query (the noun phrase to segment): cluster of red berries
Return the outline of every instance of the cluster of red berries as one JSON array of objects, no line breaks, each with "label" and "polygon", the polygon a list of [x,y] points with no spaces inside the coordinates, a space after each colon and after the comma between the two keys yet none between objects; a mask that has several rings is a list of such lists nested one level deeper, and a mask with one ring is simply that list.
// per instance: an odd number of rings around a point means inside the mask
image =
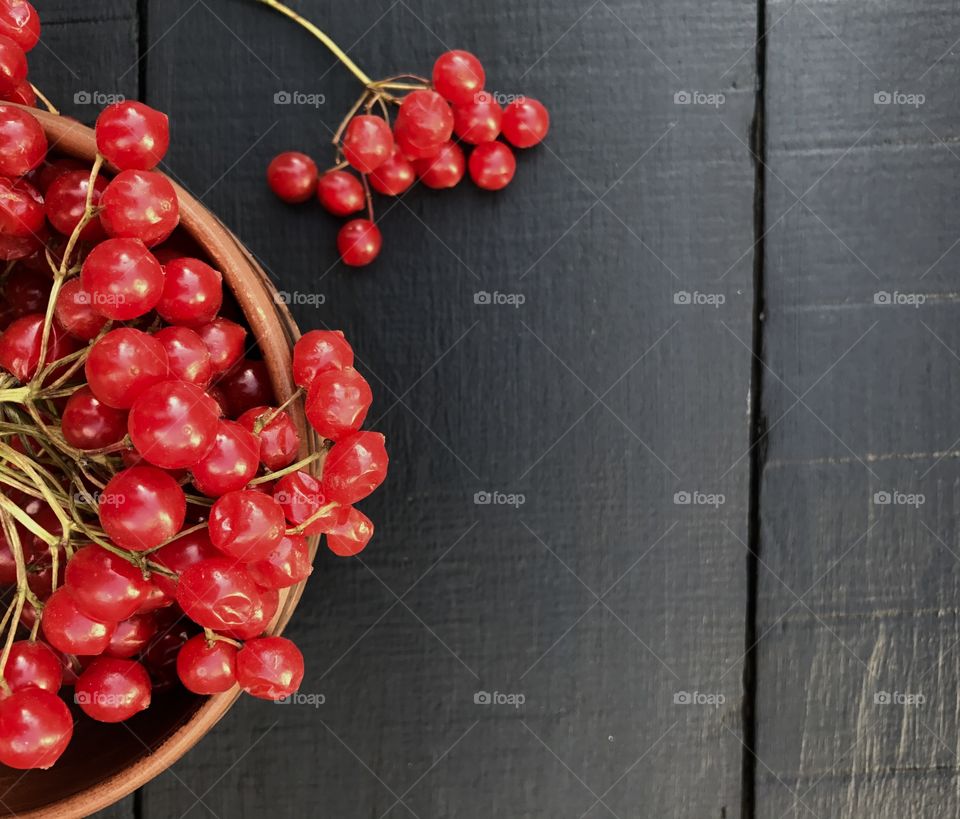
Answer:
[{"label": "cluster of red berries", "polygon": [[[325,209],[336,216],[350,216],[366,209],[367,218],[354,218],[342,225],[337,238],[338,251],[345,265],[364,266],[378,257],[382,243],[381,233],[374,220],[370,188],[388,197],[403,194],[418,179],[429,188],[440,189],[455,187],[467,172],[478,187],[488,190],[501,190],[513,179],[517,161],[508,143],[517,148],[529,148],[541,142],[549,130],[549,115],[542,103],[527,97],[516,97],[503,108],[492,93],[484,90],[485,72],[479,60],[467,51],[453,50],[440,55],[433,66],[432,82],[411,75],[373,83],[336,134],[337,164],[320,176],[315,161],[301,152],[284,152],[273,159],[267,170],[268,183],[276,195],[288,203],[304,202],[316,195]],[[399,105],[392,129],[388,120],[388,102]],[[461,145],[474,146],[467,159]],[[375,105],[380,105],[383,117],[372,113]],[[359,177],[344,169],[348,166],[359,173]],[[395,96],[395,91],[407,91],[403,97]]]},{"label": "cluster of red berries", "polygon": [[[360,430],[372,401],[371,388],[354,367],[353,350],[339,331],[310,331],[296,343],[292,371],[299,389],[285,405],[277,406],[265,362],[244,357],[248,331],[223,289],[221,272],[180,250],[178,196],[169,180],[154,169],[168,149],[168,117],[138,102],[124,101],[104,109],[96,123],[97,158],[93,164],[51,156],[43,128],[26,109],[0,103],[0,258],[7,262],[0,285],[0,579],[11,607],[0,625],[7,635],[0,656],[0,762],[15,768],[48,768],[60,757],[72,736],[74,719],[58,691],[73,685],[73,702],[91,718],[104,722],[124,721],[149,706],[152,692],[177,681],[198,695],[224,692],[236,686],[258,698],[277,699],[296,691],[304,675],[303,657],[292,641],[264,634],[277,614],[281,590],[303,581],[312,572],[308,537],[325,533],[328,547],[338,555],[355,555],[369,542],[374,526],[355,506],[384,480],[388,461],[382,434]],[[285,407],[306,392],[306,417],[324,441],[320,451],[304,456],[298,429]],[[0,0],[0,30],[6,30],[10,8],[26,5]],[[6,76],[6,38],[0,35],[0,74]],[[102,174],[106,164],[118,170],[110,179]]]}]

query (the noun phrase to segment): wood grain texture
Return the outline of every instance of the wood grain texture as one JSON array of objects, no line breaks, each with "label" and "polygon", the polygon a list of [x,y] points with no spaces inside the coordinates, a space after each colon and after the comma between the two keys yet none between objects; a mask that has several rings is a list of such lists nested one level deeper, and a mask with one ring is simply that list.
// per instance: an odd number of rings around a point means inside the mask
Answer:
[{"label": "wood grain texture", "polygon": [[789,3],[776,0],[768,5],[766,97],[767,131],[765,300],[763,408],[767,437],[760,506],[762,534],[758,605],[757,817],[856,817],[951,816],[960,811],[957,771],[957,544],[958,428],[952,409],[960,381],[956,280],[958,223],[957,168],[956,6],[952,4]]}]

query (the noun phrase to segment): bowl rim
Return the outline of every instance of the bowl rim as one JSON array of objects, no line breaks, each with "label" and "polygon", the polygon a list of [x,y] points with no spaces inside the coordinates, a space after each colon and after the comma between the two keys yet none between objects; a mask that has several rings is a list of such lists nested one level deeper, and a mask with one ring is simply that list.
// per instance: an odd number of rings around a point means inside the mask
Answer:
[{"label": "bowl rim", "polygon": [[[276,288],[252,254],[221,221],[177,181],[167,176],[179,197],[180,225],[203,249],[222,275],[237,300],[263,355],[277,400],[282,404],[297,390],[292,375],[291,347],[300,336],[299,328],[283,301],[276,297]],[[135,762],[108,777],[47,805],[15,814],[23,819],[76,819],[110,806],[156,777],[185,755],[226,713],[242,693],[236,686],[229,691],[206,697],[193,714]],[[92,162],[97,150],[94,130],[71,118],[16,104],[39,121],[47,136],[50,150]],[[271,635],[281,634],[303,593],[306,580],[294,586],[281,590],[278,610],[266,632]],[[320,449],[320,440],[305,421],[302,397],[287,407],[301,437],[301,458]],[[320,536],[309,537],[311,562],[315,557]],[[108,163],[104,166],[112,174],[118,170]],[[318,471],[323,459],[312,465],[312,471]]]}]

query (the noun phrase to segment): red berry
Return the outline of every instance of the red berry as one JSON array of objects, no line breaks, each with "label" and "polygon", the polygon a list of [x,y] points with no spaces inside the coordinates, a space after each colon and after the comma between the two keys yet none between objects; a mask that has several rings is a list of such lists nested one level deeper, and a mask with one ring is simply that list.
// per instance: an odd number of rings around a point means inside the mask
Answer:
[{"label": "red berry", "polygon": [[26,0],[3,0],[0,4],[0,33],[12,39],[27,53],[34,48],[40,38],[40,19],[34,7]]},{"label": "red berry", "polygon": [[261,492],[246,490],[227,492],[215,502],[210,512],[209,527],[210,539],[215,547],[236,561],[249,562],[263,559],[272,552],[284,534],[286,525],[283,509],[273,498]]},{"label": "red berry", "polygon": [[[300,440],[296,429],[289,415],[283,411],[275,412],[274,408],[264,406],[250,409],[238,418],[238,423],[259,438],[259,456],[262,463],[270,470],[275,471],[289,465],[294,461],[299,450]],[[269,422],[264,423],[269,416]]]},{"label": "red berry", "polygon": [[237,422],[220,420],[213,447],[192,469],[193,482],[202,493],[210,497],[219,497],[229,492],[241,489],[255,476],[259,468],[259,440]]},{"label": "red berry", "polygon": [[436,92],[429,90],[415,90],[407,95],[402,102],[396,119],[394,136],[398,144],[406,155],[416,158],[425,158],[435,153],[443,144],[449,140],[453,129],[453,113],[448,103]]},{"label": "red berry", "polygon": [[245,328],[236,323],[224,318],[216,318],[208,323],[196,328],[208,349],[211,356],[211,362],[215,374],[226,371],[242,357],[247,332]]},{"label": "red berry", "polygon": [[232,417],[237,417],[253,407],[274,402],[274,393],[266,362],[259,360],[241,360],[232,367],[218,380],[217,385],[222,392],[225,405],[225,413]]},{"label": "red berry", "polygon": [[343,225],[338,233],[337,240],[338,250],[344,263],[350,266],[365,266],[374,260],[381,250],[382,238],[379,228],[370,220],[361,218],[352,220]]},{"label": "red berry", "polygon": [[154,338],[162,344],[166,354],[171,377],[188,382],[202,388],[208,386],[213,374],[209,351],[201,338],[195,331],[183,326],[169,326],[161,329],[154,334]]},{"label": "red berry", "polygon": [[237,656],[237,680],[243,690],[256,697],[271,700],[276,700],[292,693],[298,689],[303,677],[304,669],[303,656],[292,641],[282,637],[264,637],[248,641]]},{"label": "red berry", "polygon": [[333,522],[326,526],[326,542],[329,549],[335,554],[342,557],[352,556],[363,550],[372,537],[374,530],[373,524],[368,517],[350,505],[337,508]]},{"label": "red berry", "polygon": [[311,198],[316,191],[318,180],[318,171],[315,162],[307,155],[299,152],[291,151],[278,154],[270,163],[267,170],[268,187],[282,200],[289,203],[301,203]]},{"label": "red berry", "polygon": [[252,579],[234,560],[225,557],[204,560],[189,566],[181,574],[176,593],[177,602],[188,617],[202,627],[220,630],[243,626],[257,617],[263,605],[260,593]]},{"label": "red berry", "polygon": [[0,762],[10,767],[18,769],[48,769],[59,759],[72,737],[74,721],[65,703],[55,694],[37,687],[28,687],[12,694],[0,702]]},{"label": "red berry", "polygon": [[369,174],[369,183],[375,190],[384,195],[395,196],[401,194],[409,188],[415,180],[416,176],[413,165],[406,159],[398,148],[394,148],[393,155]]},{"label": "red berry", "polygon": [[364,209],[366,202],[364,188],[356,176],[345,171],[337,170],[328,172],[321,176],[318,183],[318,198],[324,208],[333,215],[340,216],[346,216]]},{"label": "red berry", "polygon": [[89,617],[81,612],[69,591],[62,587],[51,594],[44,606],[41,627],[44,636],[50,645],[63,653],[78,655],[97,655],[102,653],[108,646],[115,627],[115,623],[100,621]]},{"label": "red berry", "polygon": [[1,98],[7,101],[31,107],[37,107],[37,96],[32,86],[28,80],[24,80],[12,91],[6,94],[0,95]]},{"label": "red berry", "polygon": [[454,108],[454,132],[463,141],[469,144],[479,144],[495,140],[500,133],[503,114],[503,110],[490,93],[485,91],[478,94],[471,100]]},{"label": "red berry", "polygon": [[165,279],[161,298],[156,306],[157,312],[168,323],[196,327],[210,322],[217,316],[223,301],[222,277],[221,273],[200,260],[191,258],[175,258],[164,265]]},{"label": "red berry", "polygon": [[128,561],[97,545],[91,545],[82,548],[75,553],[68,563],[65,575],[65,584],[80,611],[93,619],[115,622],[131,617],[139,608],[148,591],[148,582],[143,578],[143,573]]},{"label": "red berry", "polygon": [[[153,553],[150,558],[155,562],[179,574],[190,566],[203,560],[222,556],[211,543],[207,528],[185,534]],[[176,596],[176,581],[156,572],[152,579],[164,593],[172,597]]]},{"label": "red berry", "polygon": [[110,181],[100,200],[101,209],[100,220],[107,234],[112,237],[140,239],[146,246],[151,247],[165,241],[179,224],[179,203],[174,187],[166,177],[154,171],[126,170],[120,173]]},{"label": "red berry", "polygon": [[364,174],[369,174],[389,159],[393,151],[393,136],[389,126],[383,118],[371,115],[359,115],[352,118],[343,137],[342,146],[344,156],[351,166]]},{"label": "red berry", "polygon": [[157,617],[153,611],[138,613],[127,619],[117,623],[114,633],[104,654],[111,657],[120,658],[129,658],[139,654],[148,646],[151,640],[157,634]]},{"label": "red berry", "polygon": [[504,137],[513,145],[519,148],[526,148],[534,146],[543,140],[549,129],[549,114],[546,108],[537,100],[525,97],[521,97],[507,105],[503,115],[502,130]]},{"label": "red berry", "polygon": [[109,446],[123,439],[127,429],[127,411],[112,408],[98,400],[88,386],[83,386],[69,397],[61,417],[61,431],[68,444],[80,450],[94,450]]},{"label": "red berry", "polygon": [[343,368],[352,366],[354,362],[354,354],[342,331],[320,330],[312,330],[303,335],[295,344],[293,354],[293,374],[295,383],[302,387],[309,387],[316,375],[326,370]]},{"label": "red berry", "polygon": [[516,160],[510,148],[501,142],[488,142],[476,146],[470,155],[468,165],[471,178],[478,187],[488,190],[498,190],[504,188],[512,179],[516,169]]},{"label": "red berry", "polygon": [[462,179],[466,169],[466,162],[463,151],[457,143],[448,142],[442,146],[437,154],[432,158],[416,160],[414,166],[421,181],[428,187],[435,189],[442,189],[454,187]]},{"label": "red berry", "polygon": [[[64,174],[73,171],[85,171],[88,179],[91,171],[90,165],[77,159],[67,157],[51,160],[47,159],[35,171],[32,177],[38,189],[46,196],[52,183]],[[101,181],[104,187],[109,180],[98,175],[97,179]]]},{"label": "red berry", "polygon": [[123,721],[148,708],[151,700],[151,680],[146,670],[140,663],[133,660],[99,656],[80,675],[76,682],[74,700],[86,714],[97,721],[111,723]]},{"label": "red berry", "polygon": [[[293,527],[298,527],[320,510],[327,502],[321,490],[320,481],[308,473],[301,470],[282,477],[275,484],[273,497],[281,507],[286,518]],[[322,533],[325,523],[332,516],[332,512],[310,523],[302,533],[309,535]]]},{"label": "red berry", "polygon": [[12,180],[0,177],[0,234],[21,238],[42,238],[37,235],[43,230],[45,215],[43,199],[36,190],[25,180]]},{"label": "red berry", "polygon": [[47,140],[44,132],[38,121],[27,112],[10,105],[0,105],[0,174],[10,177],[22,176],[40,165],[47,153]]},{"label": "red berry", "polygon": [[305,406],[307,418],[315,430],[325,438],[336,440],[361,427],[372,402],[372,392],[366,380],[352,366],[341,369],[327,370],[316,375],[310,386]]},{"label": "red berry", "polygon": [[284,535],[271,553],[261,560],[247,564],[247,569],[250,575],[259,586],[270,589],[280,589],[289,587],[303,581],[312,573],[313,567],[310,560],[309,545],[306,537],[298,535]]},{"label": "red berry", "polygon": [[115,238],[106,240],[96,246],[87,256],[81,268],[81,283],[83,288],[92,295],[94,309],[108,318],[125,321],[141,316],[153,309],[160,299],[164,283],[163,268],[141,240],[133,238]]},{"label": "red berry", "polygon": [[156,384],[143,391],[135,400],[130,409],[128,431],[135,448],[145,460],[164,469],[186,468],[197,464],[213,447],[219,421],[219,407],[198,387],[187,382],[170,380]]},{"label": "red berry", "polygon": [[279,590],[259,588],[262,605],[253,618],[244,625],[226,629],[222,632],[227,636],[238,640],[245,641],[264,634],[275,615],[279,606]]},{"label": "red berry", "polygon": [[106,405],[120,409],[128,409],[140,393],[150,386],[168,378],[168,362],[163,345],[150,335],[131,328],[119,328],[109,332],[92,346],[85,364],[85,375],[89,385],[95,396]]},{"label": "red berry", "polygon": [[14,40],[0,33],[0,94],[7,95],[15,91],[26,79],[28,69],[26,56],[22,47]]},{"label": "red berry", "polygon": [[166,153],[169,143],[169,126],[167,115],[136,101],[128,100],[112,104],[101,112],[96,123],[96,138],[98,150],[109,161],[122,170],[150,170],[160,162]]},{"label": "red berry", "polygon": [[71,336],[84,341],[88,341],[96,337],[107,322],[107,318],[94,310],[90,293],[83,289],[78,276],[65,282],[58,297],[54,315],[58,324]]},{"label": "red berry", "polygon": [[461,50],[451,50],[440,55],[434,64],[432,76],[434,88],[440,95],[454,105],[464,104],[472,100],[477,93],[483,88],[485,80],[485,72],[479,60],[471,53]]},{"label": "red berry", "polygon": [[186,500],[182,489],[170,474],[152,466],[133,466],[118,473],[107,483],[99,498],[99,517],[104,531],[118,546],[136,551],[148,550],[172,538],[182,527],[186,512]]},{"label": "red berry", "polygon": [[[66,236],[70,236],[78,225],[85,211],[87,194],[89,189],[89,171],[73,170],[58,175],[50,184],[45,193],[45,206],[46,216],[55,230]],[[80,237],[83,241],[98,242],[106,237],[99,217],[95,217],[81,230]],[[95,181],[91,204],[97,206],[109,181],[103,177],[98,176]]]},{"label": "red berry", "polygon": [[3,675],[11,691],[16,691],[32,686],[54,693],[61,687],[63,675],[63,667],[59,658],[49,646],[39,641],[20,640],[12,644]]},{"label": "red berry", "polygon": [[[19,318],[12,322],[0,336],[0,366],[24,383],[30,380],[38,368],[44,320],[44,315],[37,313]],[[45,363],[49,364],[77,350],[76,341],[67,335],[54,324],[51,329]]]},{"label": "red berry", "polygon": [[196,694],[215,694],[229,690],[236,682],[236,662],[237,648],[219,639],[209,643],[203,635],[197,635],[184,643],[177,655],[176,667],[178,675],[185,688]]},{"label": "red berry", "polygon": [[382,483],[386,476],[388,461],[383,435],[375,432],[364,431],[354,433],[342,439],[330,450],[324,463],[322,482],[322,490],[327,499],[345,505],[352,505],[367,496]]}]

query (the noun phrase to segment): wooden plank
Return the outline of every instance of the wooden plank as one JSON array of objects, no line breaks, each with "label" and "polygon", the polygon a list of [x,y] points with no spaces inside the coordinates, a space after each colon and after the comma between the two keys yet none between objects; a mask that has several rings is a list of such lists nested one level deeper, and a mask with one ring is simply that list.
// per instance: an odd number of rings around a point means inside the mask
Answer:
[{"label": "wooden plank", "polygon": [[[233,227],[290,292],[325,297],[321,306],[296,305],[302,327],[333,326],[345,329],[375,390],[377,427],[387,433],[394,463],[390,482],[365,506],[379,533],[361,562],[322,557],[289,633],[304,649],[309,670],[302,691],[324,705],[279,706],[245,700],[183,761],[144,790],[143,816],[382,815],[450,816],[601,814],[722,817],[740,813],[742,658],[746,601],[747,460],[721,475],[748,447],[749,354],[735,337],[750,339],[753,170],[746,148],[753,106],[755,6],[747,1],[707,8],[689,0],[663,8],[646,3],[459,5],[438,2],[299,2],[297,8],[331,29],[372,75],[426,70],[446,42],[472,49],[487,60],[490,88],[503,93],[527,92],[552,104],[556,121],[547,146],[522,155],[516,184],[494,197],[464,185],[451,193],[413,192],[400,204],[381,206],[385,244],[382,261],[356,274],[334,263],[335,222],[313,206],[293,210],[274,201],[262,181],[266,163],[279,149],[300,148],[319,156],[358,87],[320,47],[288,22],[252,5],[170,1],[149,4],[147,99],[172,114],[174,140],[167,165]],[[473,697],[481,690],[525,695],[523,707],[477,705]],[[524,494],[520,508],[473,503],[478,490]],[[475,304],[479,291],[525,295],[520,309]],[[720,508],[672,503],[675,492],[723,493]],[[720,108],[673,102],[682,90],[726,94]],[[674,303],[678,291],[723,295],[723,309]],[[272,104],[283,90],[324,95],[320,107]],[[725,698],[722,705],[674,705],[681,690]]]},{"label": "wooden plank", "polygon": [[956,553],[957,426],[950,411],[960,380],[955,278],[959,204],[952,182],[958,169],[953,5],[790,3],[768,2],[766,227],[763,413],[767,428],[760,502],[762,532],[759,575],[756,815],[765,817],[948,816],[958,813],[956,693],[958,627]]}]

